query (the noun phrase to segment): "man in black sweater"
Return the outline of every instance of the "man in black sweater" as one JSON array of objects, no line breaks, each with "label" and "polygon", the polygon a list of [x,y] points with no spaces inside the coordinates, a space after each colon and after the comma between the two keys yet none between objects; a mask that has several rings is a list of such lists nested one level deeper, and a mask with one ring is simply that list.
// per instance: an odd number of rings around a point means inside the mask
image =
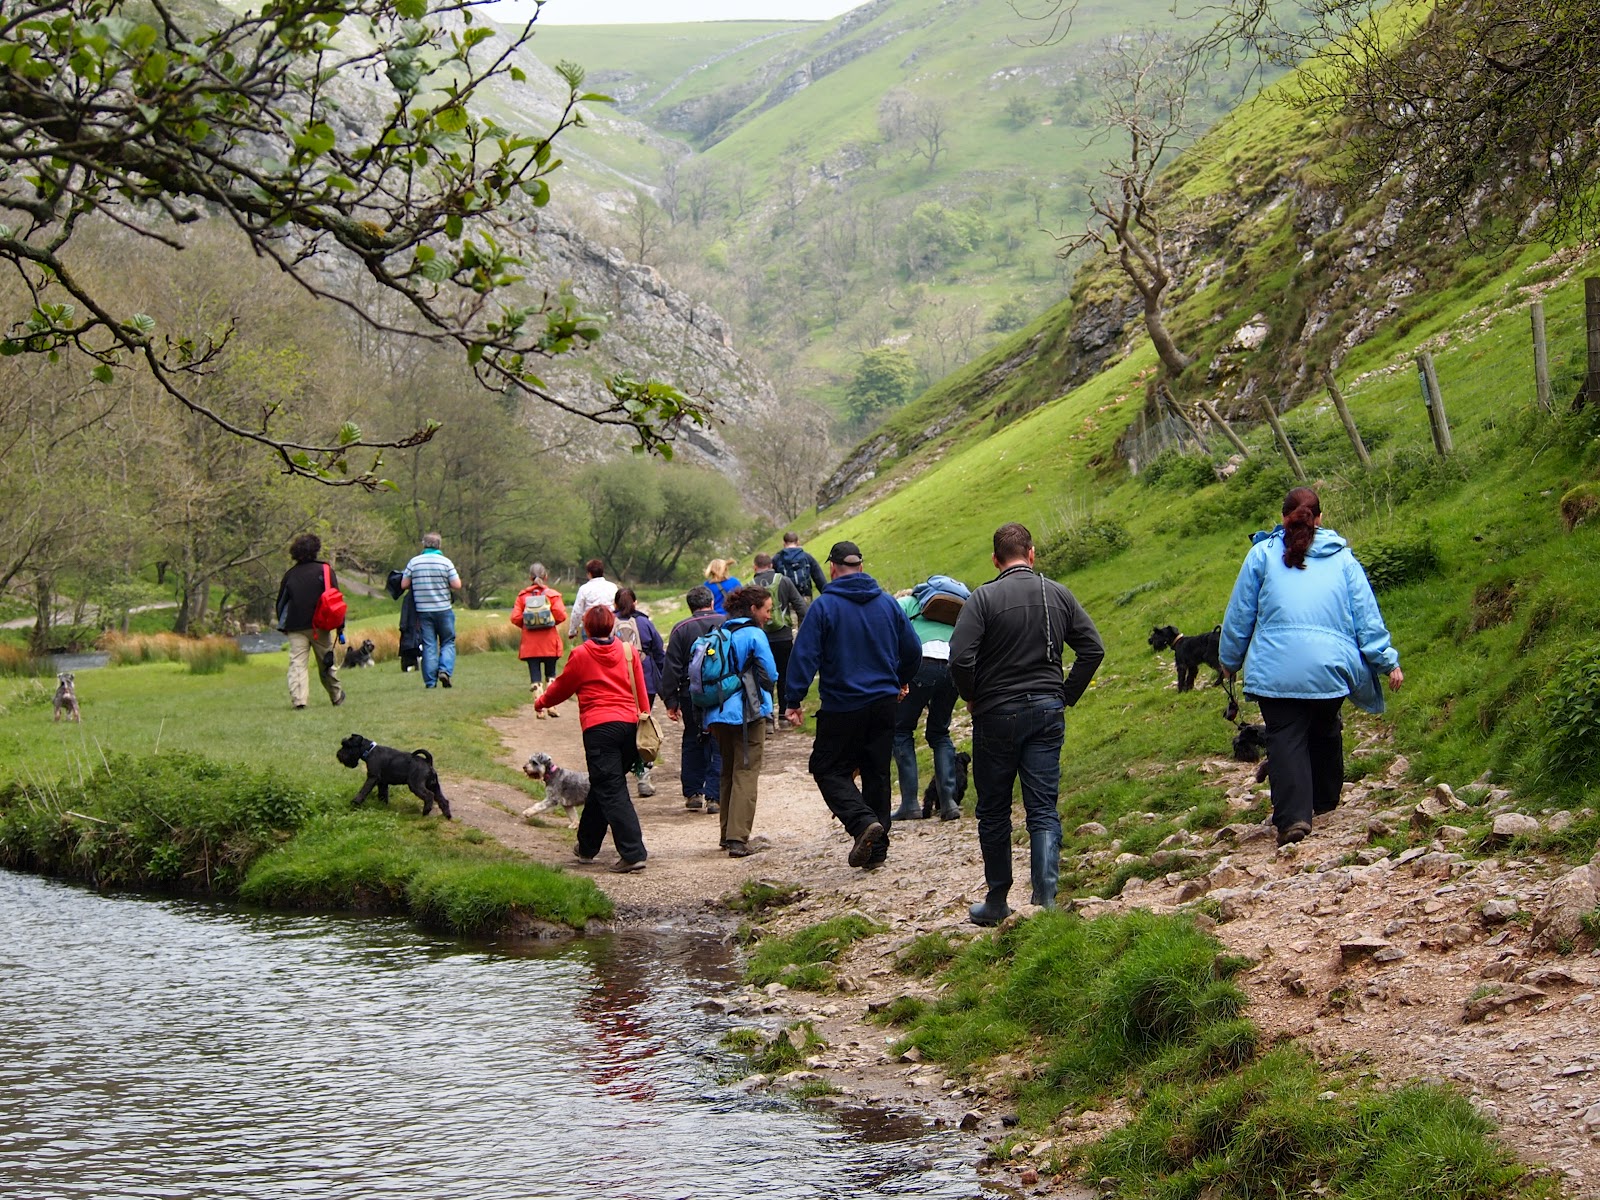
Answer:
[{"label": "man in black sweater", "polygon": [[[1001,574],[975,591],[963,607],[951,639],[950,673],[973,715],[973,777],[979,838],[988,890],[984,902],[970,906],[970,920],[984,927],[997,924],[1011,913],[1006,900],[1012,881],[1011,846],[1011,794],[1020,774],[1031,855],[1032,903],[1046,908],[1054,905],[1059,869],[1061,825],[1057,808],[1065,708],[1073,706],[1086,690],[1105,653],[1095,625],[1069,590],[1035,571],[1032,535],[1020,523],[1007,523],[994,534],[993,560]],[[1069,672],[1063,675],[1063,646],[1071,647],[1076,657]]]}]

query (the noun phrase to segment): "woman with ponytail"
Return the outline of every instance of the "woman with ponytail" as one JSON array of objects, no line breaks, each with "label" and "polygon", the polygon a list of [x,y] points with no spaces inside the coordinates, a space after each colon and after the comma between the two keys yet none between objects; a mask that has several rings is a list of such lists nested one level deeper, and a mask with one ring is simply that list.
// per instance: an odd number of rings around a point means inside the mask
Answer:
[{"label": "woman with ponytail", "polygon": [[1300,841],[1311,832],[1314,815],[1330,812],[1338,805],[1343,778],[1341,707],[1346,696],[1367,712],[1383,712],[1384,700],[1378,675],[1387,674],[1392,691],[1404,682],[1399,661],[1367,577],[1342,537],[1323,527],[1319,496],[1312,488],[1296,487],[1285,496],[1281,525],[1255,535],[1236,582],[1224,617],[1219,654],[1224,671],[1231,676],[1246,668],[1246,698],[1258,701],[1265,724],[1274,821],[1279,845]]}]

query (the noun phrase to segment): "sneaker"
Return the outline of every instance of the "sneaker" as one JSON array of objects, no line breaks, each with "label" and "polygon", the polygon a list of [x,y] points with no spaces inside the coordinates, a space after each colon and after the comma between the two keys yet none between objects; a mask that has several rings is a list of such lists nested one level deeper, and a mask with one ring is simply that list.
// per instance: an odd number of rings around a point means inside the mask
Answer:
[{"label": "sneaker", "polygon": [[594,863],[596,855],[585,855],[580,851],[574,849],[574,859],[579,863],[585,865],[590,865]]},{"label": "sneaker", "polygon": [[1278,847],[1299,842],[1305,839],[1313,830],[1309,823],[1301,821],[1292,824],[1278,831],[1276,839]]},{"label": "sneaker", "polygon": [[741,858],[750,856],[752,851],[745,842],[737,840],[730,840],[724,844],[729,858]]},{"label": "sneaker", "polygon": [[647,798],[652,797],[655,793],[655,789],[649,778],[648,772],[644,777],[640,778],[637,791],[640,798]]},{"label": "sneaker", "polygon": [[452,687],[452,682],[450,673],[442,670],[437,675],[439,685],[447,689]]},{"label": "sneaker", "polygon": [[872,856],[873,848],[882,837],[884,832],[882,825],[875,821],[867,826],[855,839],[847,860],[851,867],[864,867]]},{"label": "sneaker", "polygon": [[346,694],[341,691],[339,695],[334,699],[331,702],[334,707],[342,706],[346,698]]},{"label": "sneaker", "polygon": [[685,802],[685,806],[686,810],[695,811],[700,811],[705,803],[705,798],[702,793],[686,797]]},{"label": "sneaker", "polygon": [[719,802],[712,800],[707,800],[704,811],[709,814],[718,814],[720,810]]},{"label": "sneaker", "polygon": [[625,860],[620,860],[609,868],[611,873],[622,874],[633,873],[646,870],[647,861],[642,859],[632,862]]}]

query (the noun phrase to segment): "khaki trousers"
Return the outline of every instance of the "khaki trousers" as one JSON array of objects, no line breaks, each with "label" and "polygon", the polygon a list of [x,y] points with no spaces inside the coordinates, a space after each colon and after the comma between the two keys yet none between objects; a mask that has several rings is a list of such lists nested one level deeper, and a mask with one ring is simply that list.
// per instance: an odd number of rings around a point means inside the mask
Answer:
[{"label": "khaki trousers", "polygon": [[287,632],[289,655],[287,679],[291,702],[296,708],[305,706],[309,698],[308,667],[310,658],[315,655],[321,682],[332,704],[341,704],[345,694],[338,678],[336,657],[330,667],[322,665],[329,655],[335,653],[335,632],[306,629]]},{"label": "khaki trousers", "polygon": [[[720,808],[721,838],[724,843],[732,841],[747,842],[751,834],[756,811],[759,776],[763,764],[767,725],[763,718],[742,727],[714,723],[709,727],[718,744],[722,762],[720,781]],[[746,765],[746,738],[748,750],[748,765]]]}]

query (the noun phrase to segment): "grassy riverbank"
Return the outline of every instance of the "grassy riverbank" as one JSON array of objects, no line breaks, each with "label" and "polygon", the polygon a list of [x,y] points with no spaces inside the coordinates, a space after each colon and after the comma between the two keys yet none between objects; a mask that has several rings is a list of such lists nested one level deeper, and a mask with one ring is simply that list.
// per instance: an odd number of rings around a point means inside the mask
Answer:
[{"label": "grassy riverbank", "polygon": [[495,780],[534,792],[528,780],[498,761],[501,749],[484,719],[511,711],[527,697],[526,670],[511,651],[462,656],[453,689],[426,691],[417,674],[403,674],[393,665],[343,672],[348,700],[335,710],[315,686],[309,708],[292,711],[285,688],[286,653],[261,655],[197,676],[181,663],[156,662],[80,673],[83,724],[51,721],[50,689],[35,679],[0,682],[0,703],[8,718],[0,730],[0,806],[0,864],[75,879],[103,888],[147,888],[272,905],[406,913],[430,928],[463,935],[517,930],[539,921],[576,927],[611,914],[611,903],[591,882],[513,856],[476,831],[420,815],[420,804],[404,789],[393,789],[391,808],[349,809],[363,773],[345,769],[332,755],[342,737],[356,731],[383,744],[431,749],[443,774]]}]

